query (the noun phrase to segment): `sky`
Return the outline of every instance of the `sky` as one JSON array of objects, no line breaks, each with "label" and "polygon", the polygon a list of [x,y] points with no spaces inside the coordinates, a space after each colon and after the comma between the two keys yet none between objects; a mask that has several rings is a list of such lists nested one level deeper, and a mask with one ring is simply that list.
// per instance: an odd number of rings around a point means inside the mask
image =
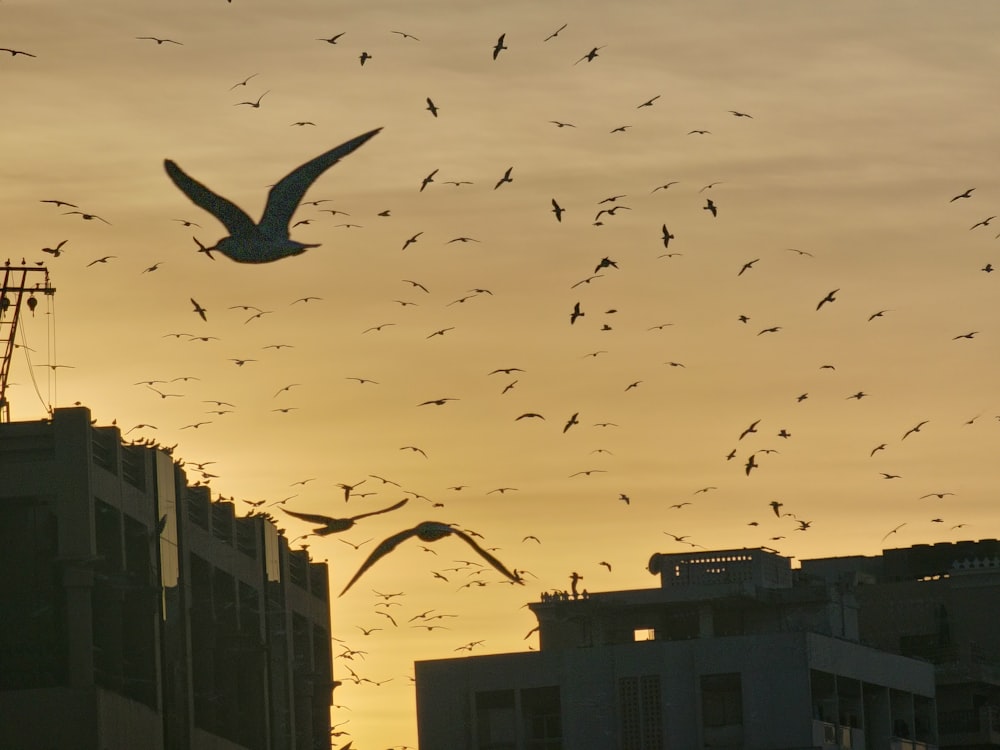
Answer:
[{"label": "sky", "polygon": [[[335,662],[335,721],[359,749],[417,744],[412,662],[537,648],[527,603],[568,585],[574,571],[591,592],[657,586],[646,567],[651,554],[767,546],[791,558],[878,554],[885,547],[998,537],[996,453],[1000,447],[1000,218],[999,169],[1000,7],[984,2],[568,2],[178,0],[169,4],[128,0],[2,0],[0,46],[29,54],[0,53],[0,224],[4,229],[0,258],[45,264],[56,292],[23,317],[7,395],[13,421],[44,418],[49,408],[86,404],[100,424],[116,423],[128,439],[156,439],[187,464],[188,474],[248,512],[260,501],[294,540],[314,527],[280,510],[344,517],[409,502],[340,534],[295,540],[330,566],[334,652],[367,651]],[[166,176],[164,158],[259,218],[269,186],[303,162],[374,127],[384,130],[317,179],[295,216],[292,238],[321,246],[271,264],[249,265],[196,251],[227,235],[220,222],[193,204]],[[405,542],[338,595],[378,541],[426,520],[474,531],[507,567],[524,571],[525,587],[461,562],[479,559],[460,538]],[[376,593],[404,592],[386,606]]]}]

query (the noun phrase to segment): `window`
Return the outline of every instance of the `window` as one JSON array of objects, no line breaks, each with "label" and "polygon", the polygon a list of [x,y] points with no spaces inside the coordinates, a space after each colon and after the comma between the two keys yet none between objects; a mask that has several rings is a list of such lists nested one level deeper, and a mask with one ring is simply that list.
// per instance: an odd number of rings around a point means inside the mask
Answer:
[{"label": "window", "polygon": [[526,750],[562,750],[560,693],[558,685],[537,688],[523,689],[520,693]]},{"label": "window", "polygon": [[663,746],[663,737],[660,678],[657,674],[619,678],[619,705],[621,744],[622,750],[660,750]]},{"label": "window", "polygon": [[515,702],[513,690],[478,692],[475,697],[477,744],[478,750],[517,750],[516,733]]},{"label": "window", "polygon": [[743,715],[741,676],[738,672],[728,674],[704,675],[700,678],[701,685],[702,709],[703,725],[707,727],[722,727],[743,725]]}]

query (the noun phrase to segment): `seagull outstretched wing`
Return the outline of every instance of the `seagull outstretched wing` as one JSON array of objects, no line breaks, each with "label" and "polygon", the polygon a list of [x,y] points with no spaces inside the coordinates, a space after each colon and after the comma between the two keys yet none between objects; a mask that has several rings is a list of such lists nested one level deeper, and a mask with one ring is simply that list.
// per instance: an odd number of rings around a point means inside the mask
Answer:
[{"label": "seagull outstretched wing", "polygon": [[244,235],[253,231],[255,225],[251,218],[239,207],[227,199],[215,193],[188,175],[174,162],[168,159],[163,162],[168,175],[174,183],[193,203],[216,217],[226,228],[231,236]]},{"label": "seagull outstretched wing", "polygon": [[381,127],[356,137],[305,163],[292,171],[273,186],[269,193],[267,203],[259,226],[266,235],[274,236],[277,232],[287,237],[289,222],[308,189],[321,174],[380,132]]}]

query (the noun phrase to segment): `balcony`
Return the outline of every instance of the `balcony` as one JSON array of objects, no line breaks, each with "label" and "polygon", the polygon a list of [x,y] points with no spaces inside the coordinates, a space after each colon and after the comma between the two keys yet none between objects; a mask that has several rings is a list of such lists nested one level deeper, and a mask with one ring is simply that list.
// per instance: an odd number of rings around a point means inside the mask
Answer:
[{"label": "balcony", "polygon": [[940,712],[938,719],[940,743],[944,746],[976,745],[981,746],[991,745],[1000,747],[1000,709],[992,706],[984,706],[978,709],[947,711]]}]

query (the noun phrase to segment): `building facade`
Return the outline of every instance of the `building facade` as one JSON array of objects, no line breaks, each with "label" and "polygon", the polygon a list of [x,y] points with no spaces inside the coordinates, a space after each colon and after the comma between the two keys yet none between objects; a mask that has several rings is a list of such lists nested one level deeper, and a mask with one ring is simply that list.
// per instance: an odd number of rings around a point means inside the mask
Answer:
[{"label": "building facade", "polygon": [[0,583],[0,745],[11,750],[300,750],[330,747],[330,710],[333,689],[327,566],[310,560],[305,551],[292,551],[276,526],[263,515],[238,517],[231,502],[213,502],[207,486],[188,486],[183,468],[162,447],[124,444],[117,427],[93,427],[87,408],[56,409],[49,420],[0,424],[0,558],[5,573]]},{"label": "building facade", "polygon": [[652,556],[649,569],[660,576],[660,588],[573,596],[560,591],[529,605],[538,619],[540,651],[416,662],[418,728],[421,750],[709,750],[800,750],[835,747],[862,750],[930,750],[937,738],[933,667],[927,662],[860,644],[857,601],[850,590],[820,581],[801,581],[794,575],[788,559],[759,549]]},{"label": "building facade", "polygon": [[983,750],[1000,748],[1000,541],[994,539],[917,546],[884,550],[881,556],[828,558],[802,561],[802,572],[855,590],[860,605],[859,630],[861,639],[879,649],[926,660],[935,667],[940,747],[955,750]]}]

